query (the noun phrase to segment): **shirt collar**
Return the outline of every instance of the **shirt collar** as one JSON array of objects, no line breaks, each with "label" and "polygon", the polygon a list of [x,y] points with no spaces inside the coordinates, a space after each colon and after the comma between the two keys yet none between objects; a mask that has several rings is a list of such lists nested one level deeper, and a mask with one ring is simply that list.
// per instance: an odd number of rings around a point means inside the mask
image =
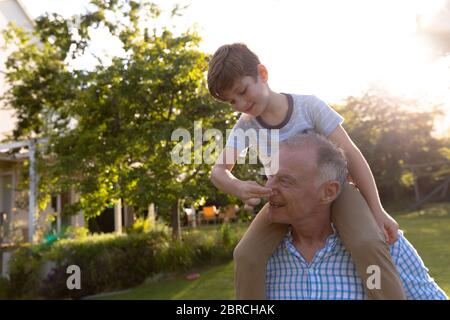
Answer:
[{"label": "shirt collar", "polygon": [[294,104],[292,95],[284,93],[280,93],[286,96],[288,100],[288,110],[286,115],[283,121],[280,123],[276,125],[270,125],[265,122],[260,116],[256,117],[257,122],[264,128],[267,129],[280,129],[284,127],[289,121],[291,118],[293,112]]},{"label": "shirt collar", "polygon": [[[339,251],[340,245],[340,239],[336,229],[332,223],[333,232],[334,233],[328,236],[325,242],[325,246],[317,251],[311,263],[315,263],[317,260],[333,254]],[[293,242],[292,232],[292,228],[289,228],[289,230],[285,237],[284,236],[283,242],[286,248],[289,252],[295,256],[300,257],[304,260],[304,259],[298,251],[295,246]]]}]

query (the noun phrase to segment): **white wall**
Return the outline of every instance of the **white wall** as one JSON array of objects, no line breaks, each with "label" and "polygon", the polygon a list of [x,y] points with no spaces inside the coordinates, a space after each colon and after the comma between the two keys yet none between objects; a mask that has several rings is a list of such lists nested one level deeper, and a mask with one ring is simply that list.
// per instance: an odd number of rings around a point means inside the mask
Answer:
[{"label": "white wall", "polygon": [[[20,1],[14,0],[0,0],[0,30],[4,30],[9,22],[11,21],[15,22],[18,26],[23,28],[26,30],[31,30],[32,26],[31,22],[27,13],[26,13],[21,5]],[[12,111],[0,110],[0,141],[4,139],[5,135],[11,133],[15,122]],[[0,95],[1,97],[7,88],[5,82],[3,73],[5,69],[4,63],[8,55],[12,48],[8,48],[8,50],[0,49]],[[0,48],[4,45],[3,37],[0,37]],[[4,106],[0,103],[0,109]]]}]

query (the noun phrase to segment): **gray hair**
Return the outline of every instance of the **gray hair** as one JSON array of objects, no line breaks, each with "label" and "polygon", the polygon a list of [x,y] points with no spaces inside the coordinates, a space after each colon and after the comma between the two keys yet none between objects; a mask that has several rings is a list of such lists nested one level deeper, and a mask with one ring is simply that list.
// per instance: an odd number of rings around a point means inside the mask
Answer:
[{"label": "gray hair", "polygon": [[343,150],[325,137],[314,132],[310,132],[299,134],[291,137],[281,142],[279,147],[286,147],[290,150],[298,150],[301,148],[307,148],[311,147],[316,148],[317,162],[318,171],[322,182],[333,180],[339,182],[342,188],[347,181],[348,170],[347,167],[347,161]]}]

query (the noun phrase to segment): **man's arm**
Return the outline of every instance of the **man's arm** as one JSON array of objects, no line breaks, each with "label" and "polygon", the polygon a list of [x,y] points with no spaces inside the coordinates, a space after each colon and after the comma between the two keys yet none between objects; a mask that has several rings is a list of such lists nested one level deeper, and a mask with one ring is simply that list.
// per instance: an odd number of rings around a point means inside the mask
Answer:
[{"label": "man's arm", "polygon": [[429,275],[428,270],[421,259],[416,250],[408,240],[399,232],[399,239],[395,245],[391,246],[391,254],[400,276],[408,300],[449,300],[445,293]]}]

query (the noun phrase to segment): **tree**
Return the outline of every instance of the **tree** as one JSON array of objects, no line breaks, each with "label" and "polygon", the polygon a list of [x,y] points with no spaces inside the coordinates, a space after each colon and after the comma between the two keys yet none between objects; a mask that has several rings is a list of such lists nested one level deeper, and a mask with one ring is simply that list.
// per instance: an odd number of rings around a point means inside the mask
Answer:
[{"label": "tree", "polygon": [[[214,127],[224,132],[226,121],[236,118],[229,108],[212,100],[207,93],[205,79],[208,56],[197,49],[201,39],[195,31],[188,30],[177,36],[167,28],[150,28],[162,13],[158,7],[149,2],[110,0],[94,0],[95,11],[66,19],[56,14],[42,16],[37,19],[33,37],[13,26],[5,33],[8,43],[15,42],[18,49],[8,58],[6,79],[13,85],[5,98],[18,115],[18,123],[14,133],[15,138],[49,136],[49,146],[40,168],[44,174],[40,184],[42,195],[74,188],[80,195],[80,200],[66,210],[70,213],[82,209],[87,217],[95,217],[109,204],[119,199],[143,212],[151,202],[157,203],[160,213],[167,219],[173,214],[174,238],[179,238],[177,219],[179,199],[184,198],[198,199],[216,191],[208,180],[210,165],[204,163],[178,164],[171,160],[171,151],[179,141],[171,141],[171,135],[177,127],[194,131],[194,121],[201,121],[205,128]],[[70,60],[83,55],[91,42],[91,30],[105,28],[122,42],[124,55],[113,57],[108,65],[99,58],[99,63],[93,71],[72,69]],[[213,141],[205,141],[198,147],[204,151]],[[171,17],[179,14],[179,7],[175,7]],[[31,41],[34,37],[39,39],[39,43]]]},{"label": "tree", "polygon": [[402,183],[402,178],[405,173],[404,164],[417,164],[444,160],[440,151],[444,143],[432,136],[433,126],[435,117],[441,113],[438,106],[431,106],[425,111],[413,111],[419,102],[399,98],[376,92],[369,92],[360,97],[349,97],[343,105],[333,107],[346,118],[344,126],[366,158],[372,170],[380,192],[382,199],[393,200],[399,200],[411,190]]}]

